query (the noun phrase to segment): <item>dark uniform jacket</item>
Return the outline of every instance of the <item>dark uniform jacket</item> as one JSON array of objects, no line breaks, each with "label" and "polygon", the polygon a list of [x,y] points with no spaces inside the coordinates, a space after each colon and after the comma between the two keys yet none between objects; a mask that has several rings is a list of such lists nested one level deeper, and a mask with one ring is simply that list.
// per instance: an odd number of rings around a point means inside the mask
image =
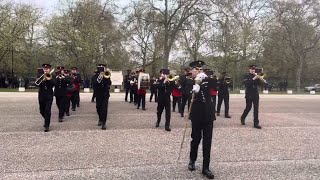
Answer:
[{"label": "dark uniform jacket", "polygon": [[155,91],[157,88],[155,84],[153,83],[156,83],[156,80],[152,79],[150,81],[150,91]]},{"label": "dark uniform jacket", "polygon": [[75,73],[74,75],[73,73],[73,79],[74,89],[75,91],[79,91],[80,89],[80,85],[82,82],[81,75],[79,73]]},{"label": "dark uniform jacket", "polygon": [[132,92],[133,90],[135,93],[138,89],[138,83],[137,85],[138,81],[138,78],[135,76],[133,76],[131,80],[135,82],[131,85]]},{"label": "dark uniform jacket", "polygon": [[168,81],[165,83],[164,84],[164,79],[159,79],[156,85],[156,86],[158,90],[158,101],[164,100],[164,99],[168,100],[169,99],[170,101],[170,97],[172,92],[173,87],[175,83],[174,81]]},{"label": "dark uniform jacket", "polygon": [[229,87],[231,87],[230,82],[228,85],[224,79],[219,79],[217,83],[218,83],[218,90],[219,88],[218,96],[228,96],[229,94]]},{"label": "dark uniform jacket", "polygon": [[214,120],[215,120],[215,115],[213,110],[214,110],[210,92],[210,86],[208,80],[207,78],[205,81],[204,79],[200,85],[200,90],[198,93],[194,93],[194,99],[191,109],[190,116],[192,123],[201,123],[210,122]]},{"label": "dark uniform jacket", "polygon": [[52,80],[46,80],[41,83],[38,87],[39,87],[39,94],[38,98],[40,99],[46,97],[51,97],[49,96],[53,97],[53,87],[55,86],[53,78]]},{"label": "dark uniform jacket", "polygon": [[125,75],[124,82],[124,87],[125,89],[129,89],[131,85],[130,84],[131,77],[129,75]]},{"label": "dark uniform jacket", "polygon": [[70,82],[70,78],[68,77],[64,77],[66,78],[56,78],[55,81],[56,81],[55,83],[55,87],[54,94],[56,97],[65,96],[67,95],[68,89],[67,89],[72,83]]},{"label": "dark uniform jacket", "polygon": [[194,84],[194,80],[186,78],[186,75],[182,76],[181,75],[180,82],[182,92],[182,94],[186,96],[187,95],[191,95],[192,93],[192,89]]},{"label": "dark uniform jacket", "polygon": [[103,78],[100,84],[99,82],[98,84],[97,79],[99,75],[99,74],[96,74],[93,79],[93,84],[95,91],[96,94],[100,94],[106,96],[106,97],[110,97],[109,91],[110,89],[110,87],[112,83],[110,79],[111,78]]},{"label": "dark uniform jacket", "polygon": [[260,81],[259,79],[255,80],[252,79],[256,76],[252,74],[247,74],[246,76],[245,74],[244,80],[244,84],[246,89],[245,94],[246,92],[245,98],[251,98],[249,99],[257,98],[259,97],[258,88],[259,84],[260,86]]}]

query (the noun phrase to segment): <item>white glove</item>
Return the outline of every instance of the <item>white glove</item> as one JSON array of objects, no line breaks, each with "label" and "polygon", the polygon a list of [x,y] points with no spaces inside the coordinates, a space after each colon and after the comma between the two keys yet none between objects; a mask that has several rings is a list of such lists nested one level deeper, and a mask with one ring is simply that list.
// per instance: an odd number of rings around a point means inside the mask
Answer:
[{"label": "white glove", "polygon": [[196,85],[193,85],[193,87],[192,91],[196,93],[198,93],[200,90],[200,86],[198,84],[194,84]]},{"label": "white glove", "polygon": [[206,77],[209,77],[204,73],[201,73],[197,74],[197,75],[195,79],[196,84],[200,84]]}]

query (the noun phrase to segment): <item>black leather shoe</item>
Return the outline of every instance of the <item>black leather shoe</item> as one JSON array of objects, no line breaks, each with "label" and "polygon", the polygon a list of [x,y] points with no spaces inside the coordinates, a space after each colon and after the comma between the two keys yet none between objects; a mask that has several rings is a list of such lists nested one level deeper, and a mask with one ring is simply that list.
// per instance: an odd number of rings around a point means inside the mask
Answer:
[{"label": "black leather shoe", "polygon": [[101,127],[102,130],[106,130],[106,125],[102,125],[102,129]]},{"label": "black leather shoe", "polygon": [[181,114],[181,117],[184,117],[184,114]]},{"label": "black leather shoe", "polygon": [[225,118],[231,118],[231,116],[227,115],[225,115]]},{"label": "black leather shoe", "polygon": [[245,119],[241,119],[241,124],[244,125],[245,125]]},{"label": "black leather shoe", "polygon": [[146,108],[141,109],[144,110],[146,110]]},{"label": "black leather shoe", "polygon": [[45,127],[44,133],[45,132],[49,132],[49,127]]},{"label": "black leather shoe", "polygon": [[59,122],[63,122],[63,119],[61,118],[59,118]]},{"label": "black leather shoe", "polygon": [[214,176],[212,172],[208,169],[204,169],[203,171],[202,169],[202,174],[208,178],[209,179],[214,179]]},{"label": "black leather shoe", "polygon": [[77,103],[77,107],[80,107],[79,103],[78,105]]},{"label": "black leather shoe", "polygon": [[156,122],[156,127],[159,127],[159,122]]},{"label": "black leather shoe", "polygon": [[258,125],[254,125],[254,128],[261,129],[262,127]]},{"label": "black leather shoe", "polygon": [[66,116],[70,116],[70,113],[68,112],[67,111]]},{"label": "black leather shoe", "polygon": [[171,128],[169,127],[165,127],[166,132],[167,131],[171,131]]},{"label": "black leather shoe", "polygon": [[217,113],[217,116],[220,116],[220,113]]},{"label": "black leather shoe", "polygon": [[138,105],[137,109],[141,108],[139,107]]},{"label": "black leather shoe", "polygon": [[194,171],[196,169],[195,166],[195,161],[190,160],[188,165],[188,169],[191,171]]},{"label": "black leather shoe", "polygon": [[98,126],[101,126],[101,121],[99,121],[98,124]]},{"label": "black leather shoe", "polygon": [[75,111],[74,107],[72,110],[73,111]]}]

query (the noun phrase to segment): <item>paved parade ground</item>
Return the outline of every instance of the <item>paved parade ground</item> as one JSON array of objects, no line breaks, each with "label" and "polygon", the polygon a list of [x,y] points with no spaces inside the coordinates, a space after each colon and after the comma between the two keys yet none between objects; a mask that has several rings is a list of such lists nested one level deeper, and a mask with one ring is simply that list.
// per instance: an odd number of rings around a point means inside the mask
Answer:
[{"label": "paved parade ground", "polygon": [[[107,130],[103,131],[97,126],[98,118],[95,108],[95,103],[90,102],[92,93],[81,93],[80,107],[61,123],[58,122],[58,111],[54,101],[52,108],[51,131],[47,133],[43,132],[43,120],[38,110],[37,93],[19,92],[8,93],[4,92],[0,94],[0,179],[18,179],[64,179],[68,180],[95,179],[109,180],[114,179],[206,179],[201,175],[202,161],[202,149],[199,149],[199,156],[196,166],[197,170],[193,172],[188,171],[187,167],[190,147],[190,128],[187,129],[187,134],[182,151],[181,159],[177,161],[184,128],[185,120],[177,113],[172,113],[171,125],[172,131],[167,133],[164,129],[164,114],[160,127],[155,129],[156,115],[156,103],[147,101],[147,111],[137,110],[135,106],[124,101],[124,94],[111,94],[107,124]],[[216,179],[246,179],[251,180],[268,179],[298,180],[309,179],[320,180],[320,95],[260,95],[260,120],[261,130],[253,129],[253,116],[251,111],[244,126],[240,125],[240,118],[245,106],[244,94],[230,96],[230,111],[231,119],[226,119],[222,116],[218,117],[214,124],[211,167]]]}]

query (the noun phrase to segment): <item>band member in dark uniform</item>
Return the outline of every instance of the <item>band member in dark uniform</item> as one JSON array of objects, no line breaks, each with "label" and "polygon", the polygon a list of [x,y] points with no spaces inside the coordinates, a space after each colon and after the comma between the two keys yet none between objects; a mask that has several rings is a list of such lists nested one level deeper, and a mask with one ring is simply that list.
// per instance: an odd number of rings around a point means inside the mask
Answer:
[{"label": "band member in dark uniform", "polygon": [[64,71],[64,67],[61,67],[61,66],[56,69],[60,70],[57,72],[56,80],[56,84],[54,92],[54,94],[56,98],[56,105],[58,106],[59,112],[59,122],[63,122],[63,120],[65,112],[65,108],[67,92],[67,88],[70,84],[70,82],[66,77],[65,79]]},{"label": "band member in dark uniform", "polygon": [[202,138],[203,148],[203,159],[202,174],[208,178],[213,180],[214,176],[210,169],[209,169],[211,148],[212,138],[213,122],[215,119],[214,111],[213,110],[210,92],[210,88],[206,74],[202,72],[202,67],[205,63],[202,61],[195,61],[189,64],[193,69],[193,77],[195,77],[195,84],[192,90],[194,92],[194,96],[193,100],[190,114],[190,118],[192,123],[192,130],[191,139],[192,137],[190,152],[190,159],[188,167],[190,171],[195,171],[195,164],[197,157],[198,151],[198,147]]},{"label": "band member in dark uniform", "polygon": [[64,75],[67,80],[67,81],[71,82],[68,84],[67,91],[65,105],[65,112],[66,116],[70,116],[70,102],[72,101],[72,97],[74,90],[73,78],[70,75],[70,71],[68,70],[64,70]]},{"label": "band member in dark uniform", "polygon": [[182,95],[181,86],[179,80],[175,80],[175,84],[172,91],[173,103],[172,101],[173,108],[173,112],[175,112],[175,108],[178,103],[178,112],[181,113],[181,99]]},{"label": "band member in dark uniform", "polygon": [[110,87],[112,83],[110,78],[110,74],[108,74],[108,72],[110,73],[110,71],[106,69],[106,65],[102,64],[99,64],[97,68],[98,72],[93,80],[93,84],[95,88],[96,102],[96,108],[99,118],[98,126],[102,126],[102,130],[106,130],[106,123],[108,112],[108,104],[110,95],[109,93]]},{"label": "band member in dark uniform", "polygon": [[[138,84],[139,82],[139,77],[140,79],[140,84],[138,85],[137,94],[137,109],[139,109],[141,104],[142,104],[142,110],[146,110],[145,106],[146,102],[146,88],[148,88],[149,84],[148,80],[144,81],[141,75],[143,72],[144,74],[144,69],[142,69],[139,71],[138,78]],[[149,78],[150,80],[150,77]]]},{"label": "band member in dark uniform", "polygon": [[154,76],[150,81],[150,94],[151,92],[150,97],[150,101],[151,103],[154,95],[155,99],[155,102],[157,102],[157,95],[158,95],[156,86],[155,85],[157,82],[157,80]]},{"label": "band member in dark uniform", "polygon": [[[138,70],[136,73],[132,73],[132,78],[130,82],[131,86],[130,95],[130,103],[133,102],[134,102],[134,105],[137,105],[138,98],[137,94],[138,86],[137,82],[138,80],[138,72],[139,74]],[[131,98],[132,96],[132,100]]]},{"label": "band member in dark uniform", "polygon": [[91,85],[93,90],[93,94],[91,100],[91,102],[94,102],[96,97],[95,94],[95,86],[93,84],[95,78],[97,73],[99,72],[96,70],[95,69],[94,74],[91,78]]},{"label": "band member in dark uniform", "polygon": [[[51,117],[51,110],[53,98],[53,93],[54,81],[52,78],[52,74],[50,74],[51,66],[50,64],[43,64],[41,69],[40,67],[38,70],[39,75],[37,76],[41,78],[37,79],[36,83],[41,83],[35,85],[39,87],[38,96],[40,113],[44,119],[44,126],[45,130],[43,131],[48,132],[49,130],[50,123]],[[43,77],[41,77],[40,76],[43,74]]]},{"label": "band member in dark uniform", "polygon": [[171,101],[170,96],[172,92],[172,89],[174,85],[174,80],[170,81],[168,77],[170,70],[168,69],[161,69],[160,72],[161,75],[158,80],[156,86],[158,89],[158,99],[157,114],[157,118],[156,127],[159,127],[159,125],[161,121],[161,116],[164,109],[165,109],[165,119],[166,117],[165,126],[165,130],[167,131],[171,131],[170,125],[171,113]]},{"label": "band member in dark uniform", "polygon": [[189,73],[189,68],[186,68],[185,71],[185,75],[180,76],[180,81],[182,93],[182,97],[181,108],[180,113],[181,111],[181,117],[184,117],[185,106],[188,101],[188,108],[189,110],[191,100],[192,88],[194,84],[194,80],[191,77],[191,73]]},{"label": "band member in dark uniform", "polygon": [[222,103],[224,100],[225,110],[225,118],[231,118],[231,116],[229,114],[229,87],[231,87],[231,82],[230,84],[231,78],[226,76],[227,75],[226,72],[222,72],[224,73],[221,73],[221,76],[218,81],[219,90],[218,95],[217,115],[218,116],[220,116],[220,112]]},{"label": "band member in dark uniform", "polygon": [[75,67],[72,67],[71,70],[71,77],[73,78],[74,90],[74,91],[71,98],[72,102],[72,111],[75,111],[77,105],[78,108],[80,106],[79,102],[80,104],[80,85],[82,81],[80,73],[76,70],[79,70]]},{"label": "band member in dark uniform", "polygon": [[126,89],[125,96],[125,102],[129,101],[128,100],[128,95],[130,91],[130,85],[131,87],[130,83],[131,75],[130,74],[131,70],[127,70],[127,75],[125,75],[124,80],[124,88]]},{"label": "band member in dark uniform", "polygon": [[209,77],[208,82],[209,80],[210,93],[212,101],[212,104],[214,112],[215,112],[216,108],[216,97],[218,94],[218,85],[217,78],[214,74],[214,71],[213,71],[209,69],[205,69],[204,71],[207,76]]},{"label": "band member in dark uniform", "polygon": [[250,65],[249,68],[249,74],[247,74],[244,78],[244,82],[246,89],[245,93],[246,103],[246,107],[241,117],[241,124],[244,125],[245,125],[245,119],[250,111],[252,107],[252,103],[254,107],[254,113],[253,111],[254,117],[254,128],[261,129],[261,127],[259,124],[258,112],[259,108],[259,97],[258,86],[261,84],[259,74],[258,76],[255,72],[256,66],[254,65]]}]

